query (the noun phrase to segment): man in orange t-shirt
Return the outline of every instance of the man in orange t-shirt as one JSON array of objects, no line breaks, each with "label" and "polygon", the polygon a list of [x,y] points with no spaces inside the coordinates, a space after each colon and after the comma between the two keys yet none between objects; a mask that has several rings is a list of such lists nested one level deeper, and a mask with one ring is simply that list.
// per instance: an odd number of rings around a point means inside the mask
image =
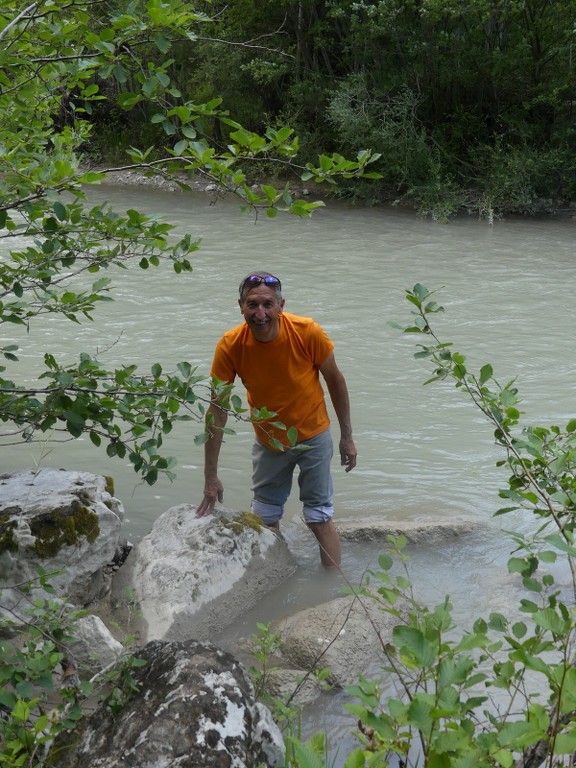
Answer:
[{"label": "man in orange t-shirt", "polygon": [[[330,465],[333,449],[324,394],[318,373],[324,377],[340,426],[340,461],[349,472],[356,464],[356,450],[352,437],[349,398],[345,380],[334,359],[334,345],[320,326],[311,319],[285,313],[280,280],[267,272],[256,272],[247,276],[240,285],[239,307],[246,322],[226,332],[216,347],[211,375],[231,384],[238,375],[244,384],[252,414],[265,407],[276,415],[272,419],[297,430],[297,444],[291,447],[287,431],[274,426],[269,420],[254,421],[256,440],[253,450],[253,510],[267,526],[278,528],[291,487],[294,468],[300,466],[298,480],[305,522],[318,540],[322,564],[328,568],[340,567],[341,552],[339,536],[333,524],[333,492]],[[227,413],[214,397],[208,412],[215,428],[205,446],[205,481],[204,496],[195,514],[202,516],[212,513],[216,502],[223,500],[223,487],[217,475],[218,460]],[[306,450],[298,448],[298,444],[305,444]]]}]

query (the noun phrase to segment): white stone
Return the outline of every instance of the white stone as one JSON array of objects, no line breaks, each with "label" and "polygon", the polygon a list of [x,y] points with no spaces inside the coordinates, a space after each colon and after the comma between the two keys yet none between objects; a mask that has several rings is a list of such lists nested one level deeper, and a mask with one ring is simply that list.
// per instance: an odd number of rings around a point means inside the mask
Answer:
[{"label": "white stone", "polygon": [[195,505],[183,504],[165,511],[155,522],[151,532],[134,547],[124,565],[115,576],[112,585],[113,601],[120,605],[128,599],[137,605],[136,624],[141,644],[153,640],[217,639],[217,633],[245,611],[253,607],[262,595],[273,589],[294,572],[296,565],[283,540],[268,529],[247,527],[234,531],[231,510],[226,510],[215,516],[195,517]]},{"label": "white stone", "polygon": [[[0,515],[5,517],[4,526],[14,523],[14,550],[6,549],[0,554],[0,584],[3,588],[3,607],[16,608],[21,595],[10,586],[37,580],[39,567],[49,572],[60,571],[49,580],[58,595],[66,596],[76,604],[86,605],[98,596],[103,588],[103,567],[112,561],[117,547],[124,512],[121,502],[107,491],[107,481],[105,477],[88,473],[45,468],[40,469],[32,468],[0,476]],[[33,532],[35,523],[48,517],[55,512],[70,511],[78,507],[97,514],[99,533],[92,543],[83,535],[72,545],[62,545],[54,555],[45,558],[34,549],[37,539]]]},{"label": "white stone", "polygon": [[124,650],[122,644],[116,640],[100,618],[94,615],[87,615],[77,620],[74,625],[75,629],[75,639],[66,645],[76,663],[86,664],[90,668],[102,669],[112,664],[119,659]]}]

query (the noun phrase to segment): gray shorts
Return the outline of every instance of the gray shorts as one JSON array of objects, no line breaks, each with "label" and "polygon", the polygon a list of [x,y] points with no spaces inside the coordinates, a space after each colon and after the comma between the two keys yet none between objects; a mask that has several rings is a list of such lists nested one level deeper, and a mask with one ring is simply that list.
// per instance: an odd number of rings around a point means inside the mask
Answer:
[{"label": "gray shorts", "polygon": [[283,517],[285,503],[290,494],[294,470],[299,467],[298,482],[300,490],[299,497],[303,504],[303,516],[307,523],[325,522],[333,516],[333,485],[330,470],[330,465],[333,454],[333,445],[330,431],[327,430],[301,444],[308,446],[308,450],[300,450],[296,448],[286,449],[283,453],[271,450],[258,441],[254,443],[252,452],[253,464],[252,488],[253,494],[252,510],[259,515],[266,525],[273,525]]}]

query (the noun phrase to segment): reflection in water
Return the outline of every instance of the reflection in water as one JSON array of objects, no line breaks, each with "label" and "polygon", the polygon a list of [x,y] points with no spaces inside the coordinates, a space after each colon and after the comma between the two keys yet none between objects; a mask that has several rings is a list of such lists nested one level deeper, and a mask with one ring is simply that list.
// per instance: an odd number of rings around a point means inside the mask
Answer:
[{"label": "reflection in water", "polygon": [[[18,369],[33,379],[44,352],[51,349],[59,360],[73,360],[79,351],[97,352],[106,366],[129,360],[146,369],[159,360],[166,370],[184,358],[208,375],[215,343],[225,329],[241,321],[235,295],[240,278],[254,269],[266,269],[282,278],[288,311],[316,318],[334,340],[336,358],[347,379],[352,399],[354,435],[359,454],[358,466],[350,475],[334,464],[337,520],[371,517],[420,521],[442,517],[472,517],[482,525],[475,535],[447,541],[444,546],[415,552],[412,565],[415,581],[426,600],[440,600],[450,591],[460,619],[481,613],[488,604],[506,603],[507,577],[501,567],[509,548],[491,516],[498,507],[497,489],[506,479],[493,467],[498,454],[485,423],[463,396],[446,385],[422,386],[429,373],[424,362],[413,360],[415,340],[389,328],[386,322],[410,317],[403,291],[419,281],[431,288],[444,287],[436,298],[447,307],[447,315],[438,317],[436,330],[476,367],[490,361],[502,383],[516,376],[528,418],[539,423],[566,422],[573,414],[574,357],[565,340],[574,336],[573,293],[574,271],[574,221],[498,221],[493,228],[469,216],[445,226],[416,218],[410,211],[355,208],[335,202],[309,220],[281,217],[254,221],[232,200],[213,205],[207,196],[104,186],[89,194],[97,201],[108,199],[122,209],[133,207],[165,215],[179,229],[203,240],[191,275],[176,276],[167,269],[120,273],[114,278],[114,303],[101,307],[94,322],[79,326],[58,318],[44,318],[18,339],[23,351]],[[4,471],[34,464],[89,470],[113,475],[127,514],[125,533],[133,542],[145,535],[160,512],[180,502],[198,503],[202,495],[202,449],[193,445],[195,427],[189,424],[170,435],[169,451],[180,459],[176,482],[161,481],[151,489],[139,483],[130,466],[108,460],[86,441],[17,447],[4,452]],[[252,633],[255,620],[265,621],[277,612],[291,612],[337,593],[338,584],[320,579],[314,542],[300,521],[297,493],[293,493],[287,508],[287,535],[301,565],[294,579],[230,633]],[[251,428],[240,422],[236,437],[228,437],[220,455],[226,507],[249,509]],[[356,583],[379,552],[363,546],[344,544],[344,567],[349,580]],[[341,693],[325,713],[310,713],[311,727],[338,729]],[[3,329],[2,343],[13,339],[13,327]],[[524,526],[524,521],[504,519],[505,527]]]}]

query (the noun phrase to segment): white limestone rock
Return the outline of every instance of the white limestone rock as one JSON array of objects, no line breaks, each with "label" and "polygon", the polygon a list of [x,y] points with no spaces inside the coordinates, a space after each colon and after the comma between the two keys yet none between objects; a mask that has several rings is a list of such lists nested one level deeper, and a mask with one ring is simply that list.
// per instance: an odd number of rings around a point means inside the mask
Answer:
[{"label": "white limestone rock", "polygon": [[91,473],[44,468],[32,469],[0,475],[0,585],[3,589],[3,606],[19,612],[23,609],[21,594],[10,586],[37,579],[39,567],[48,572],[57,570],[62,572],[49,580],[58,595],[66,595],[69,600],[78,605],[86,605],[101,595],[105,586],[104,567],[113,560],[117,548],[124,511],[121,502],[112,495],[111,480]]},{"label": "white limestone rock", "polygon": [[124,651],[123,645],[115,639],[99,616],[87,615],[75,621],[75,636],[73,641],[67,643],[66,648],[76,663],[86,664],[91,669],[100,670],[113,664],[117,661]]},{"label": "white limestone rock", "polygon": [[129,600],[136,609],[136,627],[141,644],[154,640],[214,639],[222,629],[255,605],[260,597],[273,589],[294,572],[296,564],[282,538],[260,525],[256,517],[247,512],[239,516],[226,509],[217,515],[195,518],[196,506],[189,504],[182,504],[167,510],[156,520],[150,533],[135,546],[123,566],[114,577],[112,585],[112,599],[118,611]]}]

